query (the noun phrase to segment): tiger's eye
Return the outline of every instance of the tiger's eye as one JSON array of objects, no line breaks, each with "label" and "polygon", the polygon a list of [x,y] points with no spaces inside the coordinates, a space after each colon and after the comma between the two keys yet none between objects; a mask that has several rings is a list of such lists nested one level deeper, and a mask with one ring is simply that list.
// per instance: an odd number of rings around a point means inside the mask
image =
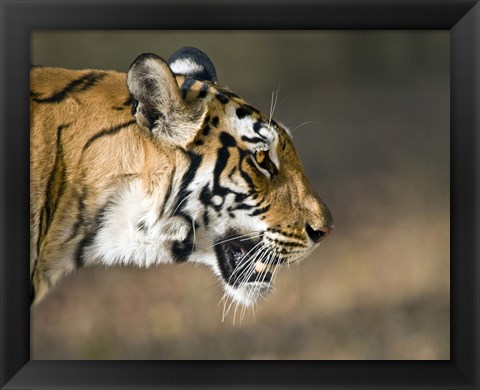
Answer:
[{"label": "tiger's eye", "polygon": [[263,164],[266,158],[266,151],[260,150],[255,152],[255,157],[256,161],[259,165]]}]

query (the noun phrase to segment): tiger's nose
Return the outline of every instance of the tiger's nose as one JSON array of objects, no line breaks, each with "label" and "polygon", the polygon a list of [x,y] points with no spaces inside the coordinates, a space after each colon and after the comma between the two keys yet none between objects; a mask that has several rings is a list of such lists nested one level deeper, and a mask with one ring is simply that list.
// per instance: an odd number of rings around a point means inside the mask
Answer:
[{"label": "tiger's nose", "polygon": [[305,228],[307,233],[310,238],[314,243],[318,243],[323,239],[330,234],[333,229],[333,227],[323,226],[319,228],[316,230],[312,228],[310,224],[307,223]]}]

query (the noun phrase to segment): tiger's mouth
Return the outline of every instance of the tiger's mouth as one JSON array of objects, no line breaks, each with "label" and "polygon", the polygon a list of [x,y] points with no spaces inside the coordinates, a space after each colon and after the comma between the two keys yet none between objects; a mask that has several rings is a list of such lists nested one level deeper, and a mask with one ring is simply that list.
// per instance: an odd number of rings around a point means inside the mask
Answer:
[{"label": "tiger's mouth", "polygon": [[262,261],[257,259],[263,256],[259,256],[261,248],[261,238],[256,240],[244,238],[231,238],[239,235],[230,235],[218,240],[215,246],[218,263],[224,280],[229,286],[237,287],[245,283],[262,283],[269,284],[272,280],[272,266],[262,263]]}]

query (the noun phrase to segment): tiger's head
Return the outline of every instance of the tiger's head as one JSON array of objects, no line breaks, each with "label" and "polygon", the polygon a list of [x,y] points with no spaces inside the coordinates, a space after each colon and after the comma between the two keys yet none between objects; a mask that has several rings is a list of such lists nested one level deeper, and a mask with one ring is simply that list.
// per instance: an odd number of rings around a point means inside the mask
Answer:
[{"label": "tiger's head", "polygon": [[253,107],[238,96],[218,84],[213,64],[205,54],[195,48],[183,48],[176,52],[167,63],[154,54],[144,54],[138,57],[130,68],[127,78],[128,88],[134,100],[133,111],[139,125],[147,129],[158,143],[171,145],[179,151],[181,158],[177,165],[177,180],[166,196],[174,197],[169,216],[180,221],[179,227],[185,231],[183,238],[172,241],[171,252],[174,261],[186,261],[207,264],[220,279],[228,297],[249,307],[272,288],[273,277],[281,264],[297,262],[308,256],[333,229],[332,214],[318,196],[307,179],[287,128]]}]

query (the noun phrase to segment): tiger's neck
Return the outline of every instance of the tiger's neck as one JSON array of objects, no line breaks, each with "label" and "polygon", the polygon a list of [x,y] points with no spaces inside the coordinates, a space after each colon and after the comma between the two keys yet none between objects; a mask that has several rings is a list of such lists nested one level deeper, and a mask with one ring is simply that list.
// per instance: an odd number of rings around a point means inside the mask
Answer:
[{"label": "tiger's neck", "polygon": [[97,222],[97,230],[91,244],[83,250],[86,263],[101,263],[109,266],[119,264],[130,264],[144,267],[159,264],[184,261],[193,250],[193,235],[195,231],[195,218],[188,206],[188,198],[193,195],[187,172],[191,172],[192,165],[199,167],[200,162],[189,156],[177,156],[175,165],[164,165],[161,170],[151,168],[153,157],[146,154],[146,168],[141,174],[135,175],[123,182],[117,190],[103,202],[101,217]]}]

